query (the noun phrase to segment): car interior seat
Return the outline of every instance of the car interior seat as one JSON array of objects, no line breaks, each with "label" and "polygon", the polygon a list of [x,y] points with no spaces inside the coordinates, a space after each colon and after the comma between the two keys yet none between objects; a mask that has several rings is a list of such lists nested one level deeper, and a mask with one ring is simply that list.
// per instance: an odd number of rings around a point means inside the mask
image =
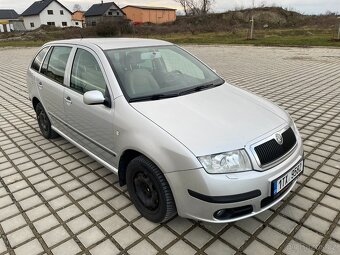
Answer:
[{"label": "car interior seat", "polygon": [[125,83],[125,87],[129,94],[136,95],[141,95],[149,93],[153,91],[157,91],[160,88],[157,82],[149,70],[142,68],[138,65],[144,62],[141,58],[141,52],[135,51],[127,54],[126,58],[126,62]]}]

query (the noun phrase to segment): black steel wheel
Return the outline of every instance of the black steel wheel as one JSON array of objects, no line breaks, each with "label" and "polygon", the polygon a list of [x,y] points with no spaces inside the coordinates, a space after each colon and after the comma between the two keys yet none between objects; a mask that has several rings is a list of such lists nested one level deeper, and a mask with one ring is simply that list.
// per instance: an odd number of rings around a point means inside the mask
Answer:
[{"label": "black steel wheel", "polygon": [[177,213],[173,196],[168,183],[160,169],[152,162],[144,156],[139,156],[135,158],[128,164],[126,173],[127,187],[132,201],[140,213],[147,219],[156,223],[161,223],[173,218]]},{"label": "black steel wheel", "polygon": [[35,109],[39,126],[40,130],[42,134],[45,138],[50,139],[58,137],[58,134],[51,128],[51,124],[49,119],[41,103],[38,103]]}]

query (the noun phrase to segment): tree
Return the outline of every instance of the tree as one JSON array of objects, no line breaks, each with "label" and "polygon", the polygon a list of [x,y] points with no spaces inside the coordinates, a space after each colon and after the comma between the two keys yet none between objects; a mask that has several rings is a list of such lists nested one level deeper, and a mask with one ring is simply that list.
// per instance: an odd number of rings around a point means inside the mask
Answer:
[{"label": "tree", "polygon": [[215,0],[173,0],[179,3],[182,6],[185,13],[185,15],[202,15],[206,14],[210,11],[213,4]]},{"label": "tree", "polygon": [[81,11],[82,9],[81,5],[79,4],[74,4],[73,11]]}]

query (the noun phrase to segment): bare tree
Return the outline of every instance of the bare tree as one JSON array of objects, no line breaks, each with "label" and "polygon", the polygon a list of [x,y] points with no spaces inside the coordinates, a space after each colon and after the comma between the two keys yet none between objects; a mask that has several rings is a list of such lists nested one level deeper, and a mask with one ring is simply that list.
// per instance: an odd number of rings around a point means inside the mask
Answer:
[{"label": "bare tree", "polygon": [[81,5],[79,4],[74,4],[73,9],[73,11],[81,11],[82,9]]},{"label": "bare tree", "polygon": [[215,1],[216,0],[173,0],[179,3],[182,6],[185,13],[185,15],[202,15],[206,14],[210,11],[212,6]]}]

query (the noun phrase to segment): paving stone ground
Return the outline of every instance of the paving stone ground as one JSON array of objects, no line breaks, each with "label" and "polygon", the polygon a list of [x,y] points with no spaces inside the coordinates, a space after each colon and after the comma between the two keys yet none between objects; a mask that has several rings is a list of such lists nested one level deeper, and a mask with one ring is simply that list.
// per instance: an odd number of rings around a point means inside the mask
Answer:
[{"label": "paving stone ground", "polygon": [[175,254],[283,254],[340,254],[340,129],[340,49],[269,48],[226,46],[191,46],[187,48],[213,67],[229,82],[255,93],[275,102],[288,111],[294,119],[303,136],[306,160],[305,172],[292,192],[277,206],[255,217],[230,224],[205,224],[177,217],[166,224],[153,224],[142,218],[131,203],[125,187],[119,187],[116,176],[62,138],[49,141],[40,135],[34,112],[28,99],[25,75],[27,66],[37,49],[33,48],[19,49],[0,48],[0,240],[0,254],[64,254]]}]

